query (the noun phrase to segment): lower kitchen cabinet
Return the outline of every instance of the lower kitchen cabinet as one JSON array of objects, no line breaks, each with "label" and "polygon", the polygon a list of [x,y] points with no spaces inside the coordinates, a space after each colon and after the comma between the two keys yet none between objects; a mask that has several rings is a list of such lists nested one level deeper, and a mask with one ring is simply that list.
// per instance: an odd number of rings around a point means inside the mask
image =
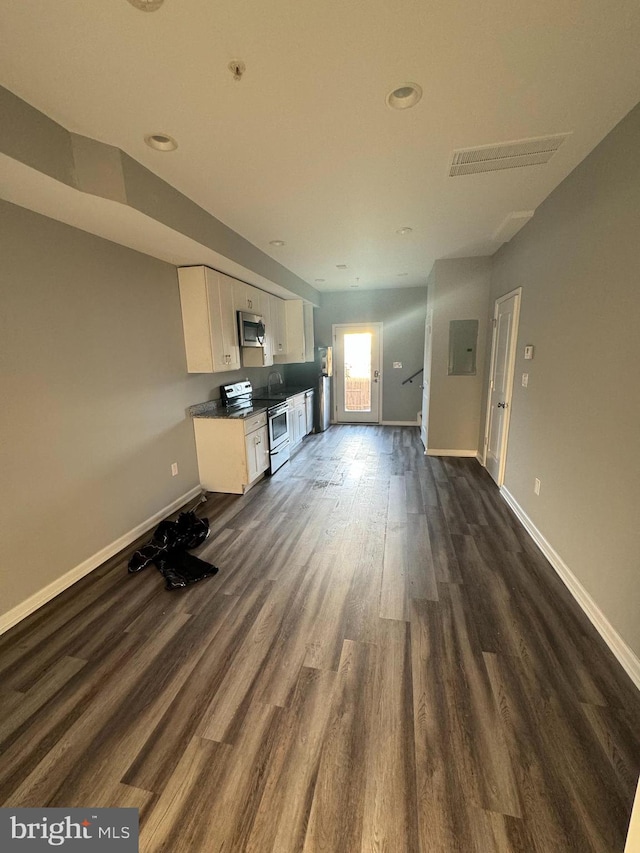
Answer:
[{"label": "lower kitchen cabinet", "polygon": [[269,456],[268,431],[267,426],[263,426],[255,430],[245,436],[245,447],[249,480],[249,484],[253,483],[269,466],[270,461]]},{"label": "lower kitchen cabinet", "polygon": [[291,449],[295,448],[307,434],[306,403],[305,394],[303,393],[290,398],[289,402],[290,410],[289,426]]},{"label": "lower kitchen cabinet", "polygon": [[305,434],[310,434],[314,428],[314,406],[315,392],[312,390],[308,390],[305,394],[306,418],[306,430]]},{"label": "lower kitchen cabinet", "polygon": [[200,482],[204,489],[217,492],[241,494],[247,491],[264,473],[269,467],[268,433],[266,411],[247,419],[193,417]]}]

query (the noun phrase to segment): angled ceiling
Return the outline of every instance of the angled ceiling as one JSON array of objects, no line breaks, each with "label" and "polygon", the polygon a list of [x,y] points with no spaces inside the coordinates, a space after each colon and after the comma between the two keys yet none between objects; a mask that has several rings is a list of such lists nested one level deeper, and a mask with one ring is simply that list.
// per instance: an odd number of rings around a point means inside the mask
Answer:
[{"label": "angled ceiling", "polygon": [[[479,4],[464,0],[337,2],[168,0],[155,12],[141,12],[125,0],[96,3],[74,0],[58,3],[0,1],[0,83],[70,131],[120,148],[312,287],[325,290],[423,285],[436,258],[490,255],[501,245],[494,237],[513,212],[532,211],[640,99],[640,4],[635,0],[492,0]],[[451,178],[448,171],[453,150],[572,132],[547,164]],[[422,86],[423,98],[413,109],[394,111],[385,104],[387,92],[410,80]],[[172,153],[155,152],[144,144],[144,136],[157,131],[173,135],[180,146]],[[197,245],[182,244],[174,262],[200,262]],[[238,83],[226,66],[233,59],[243,59],[247,70]],[[167,257],[167,241],[158,236],[157,255]],[[154,254],[153,234],[145,234],[145,251]],[[118,217],[118,205],[110,204],[111,216]]]}]

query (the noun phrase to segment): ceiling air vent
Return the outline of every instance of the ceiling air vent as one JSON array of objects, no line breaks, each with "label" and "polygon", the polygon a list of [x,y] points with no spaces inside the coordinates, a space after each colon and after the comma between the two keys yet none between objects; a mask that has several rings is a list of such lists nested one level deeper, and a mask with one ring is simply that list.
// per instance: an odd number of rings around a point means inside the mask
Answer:
[{"label": "ceiling air vent", "polygon": [[454,151],[450,167],[449,175],[453,177],[543,164],[548,162],[570,133],[564,133],[551,136],[541,137],[505,143],[488,145],[474,148],[460,149]]}]

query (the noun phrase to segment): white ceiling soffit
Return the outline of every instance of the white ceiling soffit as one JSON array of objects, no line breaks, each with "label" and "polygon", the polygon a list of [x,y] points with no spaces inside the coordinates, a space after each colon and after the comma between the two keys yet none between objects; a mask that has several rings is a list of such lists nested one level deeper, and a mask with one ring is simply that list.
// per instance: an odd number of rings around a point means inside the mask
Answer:
[{"label": "white ceiling soffit", "polygon": [[516,141],[455,150],[451,162],[449,173],[450,177],[476,174],[548,163],[571,132]]},{"label": "white ceiling soffit", "polygon": [[535,211],[532,210],[528,211],[517,211],[509,213],[493,234],[493,240],[497,243],[502,244],[511,240],[514,235],[534,216]]}]

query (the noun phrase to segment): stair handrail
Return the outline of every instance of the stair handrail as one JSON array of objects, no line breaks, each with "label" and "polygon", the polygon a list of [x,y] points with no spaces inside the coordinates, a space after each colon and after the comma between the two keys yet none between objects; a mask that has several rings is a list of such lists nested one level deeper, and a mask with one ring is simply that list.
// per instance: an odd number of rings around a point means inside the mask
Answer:
[{"label": "stair handrail", "polygon": [[422,367],[402,382],[402,385],[409,383],[412,383],[412,381],[416,376],[422,372],[423,372],[424,368]]}]

